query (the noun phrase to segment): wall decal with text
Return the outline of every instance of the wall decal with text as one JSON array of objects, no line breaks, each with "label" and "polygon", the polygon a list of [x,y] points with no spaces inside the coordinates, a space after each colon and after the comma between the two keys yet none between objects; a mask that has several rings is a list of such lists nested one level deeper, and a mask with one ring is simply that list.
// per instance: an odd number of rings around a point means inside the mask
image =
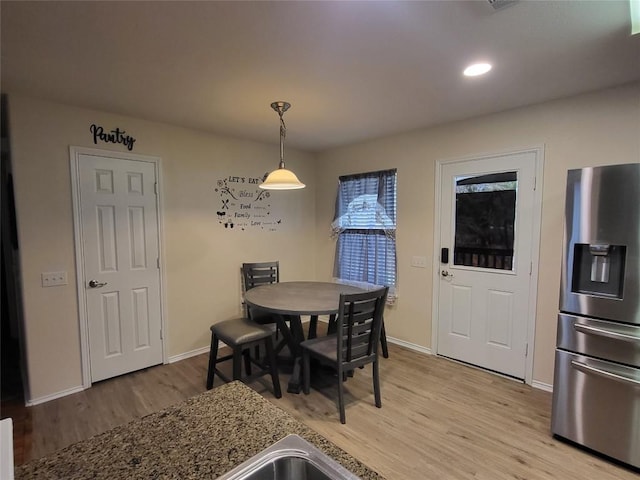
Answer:
[{"label": "wall decal with text", "polygon": [[105,131],[103,127],[92,123],[90,130],[93,135],[94,144],[97,144],[99,140],[106,143],[122,144],[126,146],[129,151],[131,151],[136,140],[136,139],[126,134],[126,131],[116,128],[108,132]]},{"label": "wall decal with text", "polygon": [[220,203],[216,212],[219,224],[228,229],[236,229],[240,230],[257,229],[271,231],[276,231],[281,223],[282,219],[275,219],[272,215],[271,195],[269,191],[260,189],[259,185],[264,180],[258,177],[230,176],[217,180],[217,186],[213,188],[220,198]]}]

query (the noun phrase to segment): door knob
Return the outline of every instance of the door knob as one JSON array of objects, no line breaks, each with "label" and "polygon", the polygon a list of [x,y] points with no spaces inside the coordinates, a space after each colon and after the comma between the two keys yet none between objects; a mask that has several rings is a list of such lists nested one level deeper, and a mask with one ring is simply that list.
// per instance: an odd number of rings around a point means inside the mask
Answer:
[{"label": "door knob", "polygon": [[95,280],[90,280],[88,284],[90,288],[98,288],[107,285],[107,282],[99,282]]},{"label": "door knob", "polygon": [[454,275],[446,270],[442,270],[441,273],[442,276],[445,277],[453,277]]}]

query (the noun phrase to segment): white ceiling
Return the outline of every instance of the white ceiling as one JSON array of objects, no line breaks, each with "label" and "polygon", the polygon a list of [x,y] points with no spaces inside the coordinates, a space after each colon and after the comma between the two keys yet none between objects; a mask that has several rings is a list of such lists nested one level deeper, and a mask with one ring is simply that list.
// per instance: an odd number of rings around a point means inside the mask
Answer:
[{"label": "white ceiling", "polygon": [[[315,151],[400,132],[499,111],[620,84],[640,79],[640,35],[630,36],[629,1],[522,1],[497,11],[486,0],[462,1],[194,2],[15,2],[1,1],[1,84],[3,93],[17,93],[259,141],[278,143],[278,116],[268,105],[277,99],[293,103],[286,115],[288,146]],[[468,63],[481,59],[495,66],[485,77],[467,78],[460,74]]]}]

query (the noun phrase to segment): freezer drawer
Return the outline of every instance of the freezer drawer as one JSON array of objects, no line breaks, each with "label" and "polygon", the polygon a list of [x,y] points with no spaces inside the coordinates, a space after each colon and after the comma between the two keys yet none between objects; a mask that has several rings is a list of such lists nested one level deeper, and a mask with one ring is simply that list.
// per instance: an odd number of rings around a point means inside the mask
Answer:
[{"label": "freezer drawer", "polygon": [[624,366],[556,349],[551,432],[640,469],[640,369]]},{"label": "freezer drawer", "polygon": [[583,317],[575,315],[560,313],[558,317],[557,332],[557,348],[577,353],[608,360],[640,368],[640,325],[620,323]]}]

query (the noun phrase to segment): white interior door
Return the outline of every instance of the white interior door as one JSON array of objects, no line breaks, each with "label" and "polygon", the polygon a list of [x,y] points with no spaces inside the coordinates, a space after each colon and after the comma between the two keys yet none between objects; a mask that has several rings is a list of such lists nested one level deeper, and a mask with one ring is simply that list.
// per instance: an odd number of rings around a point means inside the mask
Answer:
[{"label": "white interior door", "polygon": [[87,320],[91,378],[93,382],[161,363],[163,359],[159,258],[159,248],[156,183],[156,164],[152,162],[138,161],[81,153],[78,157],[78,167],[84,288]]},{"label": "white interior door", "polygon": [[440,251],[437,353],[458,360],[521,379],[525,378],[531,282],[534,221],[536,152],[519,153],[443,164],[441,168],[441,198],[440,248],[448,250]]}]

